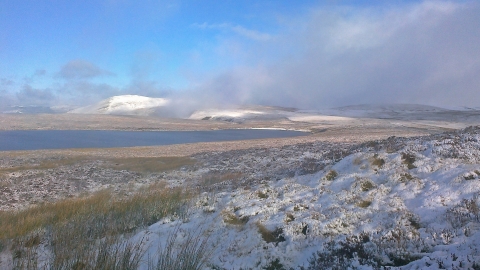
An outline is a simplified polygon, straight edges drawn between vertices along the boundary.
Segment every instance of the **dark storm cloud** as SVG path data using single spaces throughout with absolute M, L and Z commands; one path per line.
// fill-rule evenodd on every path
M 101 76 L 109 76 L 114 74 L 110 72 L 102 69 L 90 62 L 83 60 L 72 60 L 65 64 L 60 70 L 57 75 L 58 77 L 63 78 L 68 80 L 73 79 L 88 79 Z
M 420 103 L 436 105 L 476 105 L 480 97 L 480 51 L 478 47 L 480 41 L 480 5 L 474 1 L 462 4 L 436 1 L 392 8 L 388 10 L 353 9 L 347 8 L 331 10 L 319 9 L 312 12 L 306 20 L 297 20 L 286 27 L 290 29 L 268 44 L 275 54 L 271 55 L 267 63 L 253 67 L 237 68 L 215 77 L 200 87 L 199 91 L 217 98 L 220 102 L 231 100 L 246 103 L 258 103 L 300 107 L 301 108 L 317 108 L 364 103 Z M 267 59 L 263 54 L 267 50 L 263 47 L 252 53 L 252 58 Z

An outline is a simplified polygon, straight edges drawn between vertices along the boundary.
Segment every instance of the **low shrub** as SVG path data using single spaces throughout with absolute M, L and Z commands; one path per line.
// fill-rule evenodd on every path
M 385 164 L 385 160 L 381 158 L 380 159 L 376 153 L 372 158 L 371 161 L 371 165 L 374 166 L 381 167 Z
M 291 213 L 287 213 L 286 216 L 285 221 L 288 223 L 295 220 L 295 218 L 293 214 Z
M 283 228 L 277 228 L 273 231 L 268 230 L 264 225 L 258 222 L 256 224 L 259 232 L 261 235 L 263 240 L 268 243 L 277 243 L 282 242 L 286 240 L 283 235 Z
M 400 175 L 399 181 L 402 183 L 406 183 L 414 179 L 416 179 L 410 174 L 408 173 L 404 173 Z
M 414 164 L 414 163 L 416 160 L 416 158 L 414 154 L 413 153 L 409 153 L 403 152 L 401 155 L 402 163 L 406 165 L 409 170 L 412 169 L 417 168 Z
M 338 174 L 335 170 L 331 170 L 325 175 L 325 179 L 329 181 L 333 181 L 338 175 Z
M 358 207 L 365 208 L 369 207 L 371 205 L 372 201 L 368 200 L 362 200 L 356 204 Z
M 224 223 L 232 225 L 242 225 L 246 224 L 249 220 L 249 218 L 250 217 L 246 216 L 240 218 L 238 217 L 233 213 L 225 211 L 222 211 L 222 214 Z
M 371 190 L 375 188 L 375 184 L 370 180 L 366 179 L 361 181 L 360 186 L 361 190 L 365 192 Z
M 332 269 L 336 270 L 351 269 L 356 262 L 375 268 L 379 267 L 379 261 L 374 252 L 366 247 L 370 240 L 369 236 L 365 233 L 358 235 L 349 236 L 345 240 L 336 242 L 332 241 L 323 244 L 322 250 L 315 252 L 308 261 L 308 267 L 301 266 L 300 270 L 315 270 Z
M 274 260 L 270 261 L 268 265 L 263 267 L 262 268 L 262 269 L 267 270 L 286 270 L 286 269 L 283 264 L 282 264 L 278 258 L 277 258 Z

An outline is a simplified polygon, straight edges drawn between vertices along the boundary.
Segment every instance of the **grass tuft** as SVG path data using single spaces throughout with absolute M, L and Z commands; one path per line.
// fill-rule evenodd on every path
M 214 250 L 215 249 L 209 246 L 209 235 L 200 230 L 188 231 L 185 232 L 181 231 L 179 226 L 177 226 L 174 231 L 170 233 L 164 246 L 159 247 L 158 252 L 159 256 L 157 261 L 149 260 L 148 267 L 149 270 L 162 270 L 166 269 L 185 270 L 195 270 L 202 269 L 212 255 Z M 177 239 L 179 235 L 183 235 L 183 241 L 179 244 Z

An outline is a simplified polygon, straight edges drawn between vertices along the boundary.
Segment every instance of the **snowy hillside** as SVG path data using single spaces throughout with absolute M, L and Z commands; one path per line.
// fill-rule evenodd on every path
M 239 107 L 228 109 L 212 109 L 195 111 L 189 118 L 196 120 L 216 120 L 234 122 L 242 122 L 246 120 L 263 120 L 284 119 L 291 115 L 295 115 L 295 109 L 286 108 L 280 107 L 258 106 L 245 106 L 243 107 Z
M 307 269 L 346 269 L 351 266 L 357 269 L 375 269 L 381 266 L 393 266 L 388 269 L 477 269 L 480 265 L 480 129 L 474 128 L 460 132 L 413 139 L 392 138 L 355 146 L 347 145 L 328 146 L 322 143 L 262 151 L 245 151 L 237 153 L 210 155 L 210 170 L 243 171 L 251 175 L 243 180 L 232 180 L 219 183 L 216 188 L 201 194 L 192 204 L 188 214 L 164 219 L 136 235 L 134 239 L 149 239 L 147 254 L 155 256 L 158 246 L 163 245 L 174 232 L 178 235 L 174 242 L 180 247 L 185 236 L 192 232 L 199 232 L 208 237 L 212 254 L 206 269 L 295 269 L 303 266 Z M 177 180 L 172 185 L 182 185 Z
M 410 119 L 434 117 L 435 115 L 439 115 L 451 113 L 461 112 L 465 110 L 446 109 L 427 105 L 409 104 L 395 104 L 377 105 L 366 104 L 362 105 L 356 105 L 334 108 L 322 111 L 323 113 L 335 115 L 352 117 L 375 118 L 399 119 L 412 120 Z
M 69 111 L 69 113 L 87 114 L 111 114 L 134 115 L 149 115 L 157 109 L 166 106 L 171 102 L 167 99 L 161 98 L 152 98 L 143 96 L 135 95 L 122 95 L 120 96 L 114 96 L 99 102 L 99 103 L 92 105 L 75 109 L 76 110 Z

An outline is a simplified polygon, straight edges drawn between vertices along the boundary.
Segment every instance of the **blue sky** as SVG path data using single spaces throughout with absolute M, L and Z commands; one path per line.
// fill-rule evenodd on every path
M 421 103 L 433 105 L 474 105 L 472 101 L 480 97 L 479 91 L 480 53 L 477 47 L 480 42 L 480 9 L 477 1 L 258 1 L 211 1 L 183 0 L 161 1 L 100 0 L 68 1 L 2 0 L 0 6 L 0 106 L 23 105 L 79 105 L 88 104 L 113 95 L 124 94 L 139 94 L 151 96 L 163 96 L 210 105 L 235 104 L 261 104 L 297 107 L 312 109 L 362 103 Z

